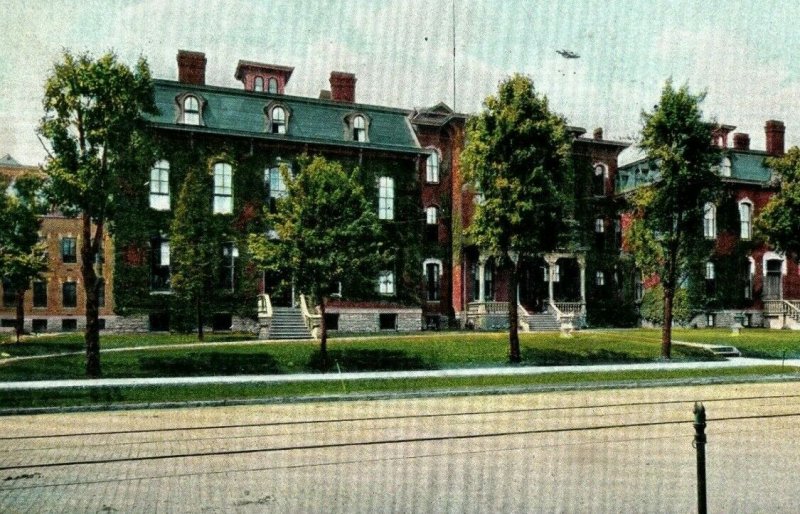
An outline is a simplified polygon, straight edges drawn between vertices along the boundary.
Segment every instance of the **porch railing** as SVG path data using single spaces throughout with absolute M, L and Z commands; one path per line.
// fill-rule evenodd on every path
M 305 294 L 300 294 L 300 305 L 302 314 L 308 330 L 311 332 L 313 338 L 317 340 L 322 317 L 320 314 L 312 314 L 309 310 L 307 300 Z
M 259 294 L 257 300 L 258 303 L 257 308 L 257 318 L 271 318 L 273 315 L 271 300 L 268 294 Z
M 764 315 L 769 316 L 780 316 L 784 315 L 800 322 L 800 300 L 764 300 Z

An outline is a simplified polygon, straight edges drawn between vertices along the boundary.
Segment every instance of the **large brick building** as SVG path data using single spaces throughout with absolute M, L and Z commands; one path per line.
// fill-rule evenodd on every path
M 81 221 L 75 218 L 69 218 L 54 210 L 43 217 L 39 234 L 41 240 L 46 242 L 49 267 L 40 280 L 34 281 L 24 297 L 25 330 L 30 332 L 71 331 L 82 329 L 85 325 L 85 300 L 80 269 L 80 257 Z M 106 235 L 103 247 L 103 256 L 97 267 L 103 281 L 100 306 L 101 327 L 110 326 L 116 317 L 114 313 L 114 296 L 112 276 L 113 271 L 114 251 L 111 239 Z M 3 328 L 10 330 L 14 327 L 16 308 L 15 292 L 3 280 L 3 294 L 0 306 L 0 322 Z M 13 181 L 16 177 L 29 173 L 38 174 L 39 170 L 35 167 L 21 165 L 7 154 L 0 162 L 0 175 Z
M 287 193 L 280 169 L 296 169 L 303 156 L 320 155 L 360 170 L 359 176 L 381 220 L 385 244 L 392 249 L 394 260 L 375 277 L 350 276 L 330 296 L 328 326 L 339 331 L 412 330 L 450 326 L 497 328 L 507 326 L 507 277 L 464 235 L 474 216 L 476 192 L 463 180 L 459 160 L 465 141 L 466 116 L 441 103 L 423 109 L 405 109 L 357 103 L 355 75 L 335 71 L 330 74 L 330 88 L 314 99 L 286 94 L 293 67 L 240 60 L 233 71 L 241 88 L 220 87 L 205 83 L 207 60 L 202 52 L 178 51 L 178 80 L 155 80 L 155 98 L 159 113 L 148 118 L 152 143 L 152 165 L 121 180 L 113 247 L 108 240 L 104 246 L 105 306 L 100 309 L 107 328 L 130 331 L 187 329 L 186 307 L 178 302 L 170 289 L 170 229 L 182 181 L 191 167 L 208 172 L 208 211 L 219 252 L 210 320 L 213 329 L 261 330 L 262 336 L 278 336 L 279 330 L 259 328 L 258 295 L 267 294 L 275 316 L 298 316 L 301 293 L 294 288 L 291 269 L 260 271 L 248 260 L 246 235 L 266 231 L 261 211 L 271 209 Z M 643 279 L 622 251 L 624 193 L 653 179 L 649 165 L 642 160 L 618 167 L 618 156 L 629 145 L 604 139 L 602 128 L 587 136 L 583 128 L 570 127 L 575 175 L 576 227 L 571 248 L 541 255 L 522 257 L 519 289 L 521 322 L 526 329 L 555 328 L 557 317 L 566 313 L 591 326 L 635 325 Z M 767 122 L 767 151 L 750 150 L 748 136 L 735 133 L 733 146 L 728 148 L 729 125 L 718 128 L 716 143 L 725 149 L 720 168 L 728 193 L 721 205 L 708 207 L 707 236 L 716 240 L 716 254 L 695 278 L 695 303 L 701 306 L 695 325 L 728 324 L 734 311 L 744 311 L 751 325 L 784 326 L 783 300 L 800 297 L 800 276 L 797 265 L 752 240 L 752 220 L 776 189 L 763 157 L 783 153 L 783 124 Z M 43 284 L 35 284 L 26 298 L 27 327 L 36 330 L 68 330 L 82 327 L 83 303 L 78 263 L 78 222 L 53 213 L 43 220 L 42 236 L 48 239 L 52 266 Z M 0 171 L 12 175 L 26 169 L 9 160 Z M 4 305 L 0 313 L 4 325 L 11 323 L 13 310 Z
M 775 328 L 800 328 L 800 269 L 797 262 L 770 249 L 754 232 L 753 221 L 777 190 L 777 181 L 764 159 L 784 154 L 785 127 L 781 121 L 770 120 L 765 123 L 766 150 L 751 149 L 749 134 L 733 133 L 731 145 L 729 137 L 735 126 L 719 125 L 714 132 L 714 144 L 720 148 L 722 154 L 718 169 L 723 185 L 723 193 L 718 203 L 705 205 L 703 227 L 696 227 L 712 245 L 713 250 L 708 260 L 688 274 L 686 285 L 690 302 L 695 314 L 691 324 L 699 327 L 732 325 L 740 315 L 744 326 L 765 326 Z M 657 168 L 644 158 L 620 167 L 616 182 L 616 190 L 620 195 L 659 179 Z

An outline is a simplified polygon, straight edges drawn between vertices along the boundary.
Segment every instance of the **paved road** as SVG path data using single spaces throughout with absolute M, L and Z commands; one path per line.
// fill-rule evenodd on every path
M 695 508 L 695 475 L 691 420 L 693 401 L 704 400 L 710 419 L 708 433 L 709 512 L 796 512 L 800 497 L 797 478 L 800 467 L 800 394 L 795 383 L 781 383 L 409 400 L 21 416 L 3 418 L 0 439 L 0 512 L 587 512 L 692 512 Z

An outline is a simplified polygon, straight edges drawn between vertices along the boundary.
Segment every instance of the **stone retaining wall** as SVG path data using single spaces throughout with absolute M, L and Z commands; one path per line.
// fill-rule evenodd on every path
M 380 318 L 381 314 L 388 315 L 396 315 L 396 321 L 394 330 L 398 332 L 418 331 L 422 329 L 422 309 L 332 309 L 327 311 L 327 314 L 339 314 L 338 331 L 345 332 L 376 332 L 380 331 Z M 388 332 L 393 329 L 383 329 Z

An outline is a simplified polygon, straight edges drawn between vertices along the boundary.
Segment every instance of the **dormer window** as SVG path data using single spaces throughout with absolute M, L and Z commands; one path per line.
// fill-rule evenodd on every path
M 182 123 L 190 125 L 200 125 L 200 102 L 195 96 L 186 96 L 183 101 Z
M 720 176 L 725 177 L 731 177 L 731 161 L 729 157 L 724 157 L 721 162 L 720 167 Z
M 360 142 L 366 142 L 366 123 L 364 117 L 360 115 L 358 115 L 353 118 L 353 140 Z
M 266 123 L 266 131 L 273 134 L 287 134 L 288 130 L 288 124 L 291 112 L 284 104 L 274 101 L 269 103 L 265 109 L 265 113 L 267 118 Z
M 277 134 L 286 134 L 286 112 L 283 107 L 277 106 L 272 109 L 271 124 L 271 132 Z
M 264 81 L 263 77 L 257 76 L 259 77 L 255 77 L 254 82 L 253 90 L 257 92 L 263 92 L 264 90 Z
M 278 83 L 276 78 L 272 77 L 271 76 L 268 80 L 268 92 L 273 94 L 277 94 L 278 92 Z
M 434 150 L 428 157 L 426 163 L 426 183 L 439 183 L 439 154 Z

